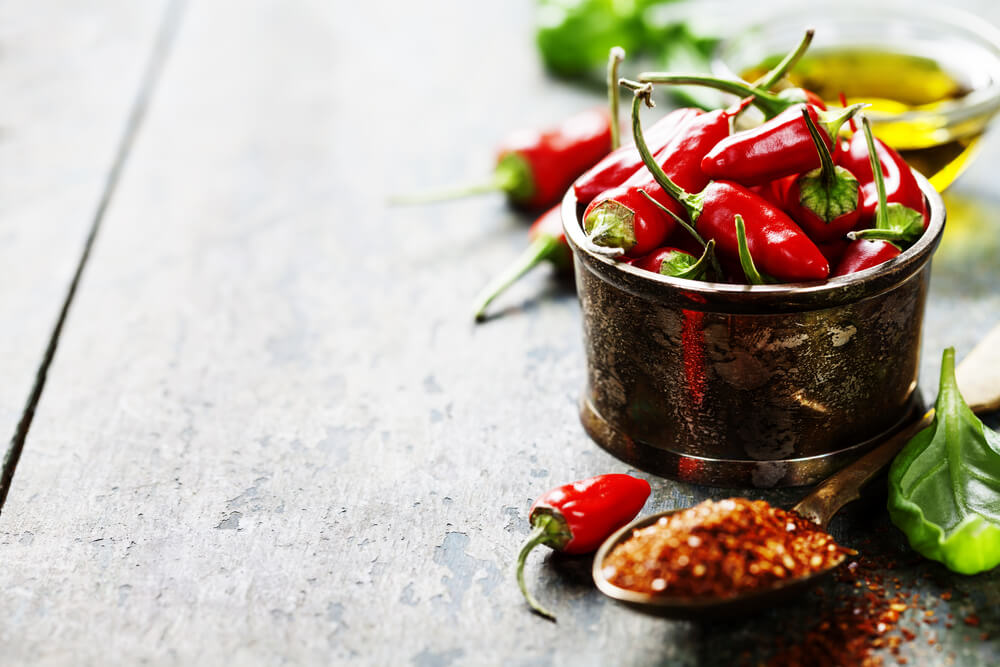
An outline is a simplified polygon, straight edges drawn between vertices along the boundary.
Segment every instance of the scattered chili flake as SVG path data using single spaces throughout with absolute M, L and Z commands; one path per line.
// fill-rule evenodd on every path
M 966 625 L 974 627 L 978 627 L 980 623 L 980 620 L 976 614 L 970 614 L 963 619 L 963 621 Z
M 916 636 L 916 634 L 906 628 L 901 628 L 901 632 L 904 637 L 907 641 L 912 641 Z
M 831 536 L 810 521 L 791 512 L 776 508 L 763 501 L 732 498 L 719 501 L 706 501 L 693 507 L 662 518 L 652 525 L 639 529 L 612 551 L 603 563 L 605 575 L 610 582 L 620 587 L 647 593 L 694 597 L 701 596 L 724 597 L 771 586 L 776 582 L 800 577 L 830 568 L 854 552 L 835 543 Z
M 988 640 L 990 636 L 988 632 L 985 632 L 980 635 L 980 640 L 984 641 Z
M 951 591 L 946 591 L 942 593 L 941 593 L 940 597 L 941 599 L 946 601 L 951 599 L 952 595 Z

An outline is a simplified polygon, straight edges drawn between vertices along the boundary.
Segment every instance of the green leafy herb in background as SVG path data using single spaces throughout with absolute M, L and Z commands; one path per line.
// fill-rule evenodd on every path
M 710 71 L 710 56 L 718 40 L 714 27 L 702 19 L 693 24 L 691 7 L 697 3 L 670 0 L 539 0 L 536 40 L 543 61 L 548 69 L 557 75 L 600 83 L 610 48 L 620 46 L 624 48 L 630 60 L 643 59 L 660 69 L 693 73 L 706 73 Z M 672 93 L 687 103 L 707 108 L 718 108 L 722 103 L 722 95 L 715 91 L 690 87 L 672 89 Z
M 969 408 L 959 391 L 955 377 L 954 348 L 944 351 L 939 392 L 932 425 L 915 436 L 897 456 L 890 469 L 888 507 L 892 521 L 906 534 L 912 547 L 926 557 L 943 563 L 951 570 L 965 574 L 974 574 L 1000 565 L 1000 435 L 985 427 Z

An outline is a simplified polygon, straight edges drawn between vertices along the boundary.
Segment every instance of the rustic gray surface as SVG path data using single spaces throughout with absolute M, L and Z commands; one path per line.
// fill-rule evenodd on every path
M 3 105 L 0 111 L 0 264 L 6 273 L 0 300 L 5 332 L 0 341 L 0 429 L 3 433 L 0 460 L 6 459 L 8 441 L 15 433 L 32 389 L 52 331 L 102 196 L 128 114 L 142 78 L 144 62 L 162 14 L 163 2 L 127 3 L 102 0 L 83 7 L 73 1 L 45 0 L 31 4 L 33 12 L 12 3 L 0 4 L 0 78 L 4 83 Z M 0 498 L 5 477 L 0 474 Z
M 474 328 L 466 310 L 475 291 L 524 244 L 521 220 L 496 197 L 421 209 L 386 209 L 385 194 L 451 182 L 489 171 L 491 145 L 509 126 L 546 123 L 599 98 L 543 77 L 530 43 L 531 4 L 230 2 L 190 2 L 160 84 L 117 189 L 76 300 L 0 523 L 0 587 L 6 592 L 0 643 L 4 663 L 311 664 L 357 660 L 373 664 L 733 664 L 742 656 L 766 659 L 776 632 L 794 639 L 818 607 L 816 599 L 739 624 L 704 626 L 647 619 L 605 602 L 589 583 L 587 560 L 533 556 L 527 578 L 561 618 L 555 626 L 527 613 L 510 575 L 531 499 L 553 484 L 626 467 L 588 442 L 575 419 L 583 376 L 579 312 L 573 294 L 539 270 L 496 304 L 503 316 Z M 925 393 L 933 395 L 939 349 L 954 342 L 962 355 L 996 320 L 1000 307 L 995 173 L 1000 147 L 994 140 L 952 197 L 953 212 L 975 210 L 953 225 L 935 264 L 924 350 Z M 903 647 L 912 664 L 995 664 L 1000 574 L 963 578 L 906 557 L 907 551 L 884 518 L 877 493 L 833 526 L 839 537 L 870 552 L 900 553 L 902 579 L 925 597 L 952 590 L 937 614 L 978 612 L 983 626 L 932 627 L 906 616 L 919 638 Z M 654 479 L 650 512 L 727 493 Z M 101 150 L 110 157 L 118 137 L 109 131 Z M 787 503 L 800 492 L 784 491 L 766 497 Z M 135 86 L 122 81 L 121 100 L 135 94 Z M 149 51 L 135 49 L 130 68 Z

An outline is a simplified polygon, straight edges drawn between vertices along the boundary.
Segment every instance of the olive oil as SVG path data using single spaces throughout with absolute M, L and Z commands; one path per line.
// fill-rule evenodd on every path
M 965 118 L 959 123 L 948 116 L 949 108 L 972 91 L 933 59 L 907 54 L 863 48 L 815 50 L 805 55 L 789 76 L 791 83 L 814 91 L 832 106 L 841 106 L 840 95 L 844 95 L 848 103 L 864 102 L 872 105 L 867 111 L 876 135 L 899 152 L 910 165 L 925 175 L 938 190 L 942 191 L 955 180 L 969 162 L 990 118 L 989 113 Z M 748 81 L 754 81 L 776 63 L 780 56 L 775 56 L 741 74 Z

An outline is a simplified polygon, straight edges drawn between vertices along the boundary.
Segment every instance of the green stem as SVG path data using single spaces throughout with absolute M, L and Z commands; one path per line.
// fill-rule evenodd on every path
M 651 96 L 654 87 L 649 83 L 644 84 L 623 79 L 619 83 L 633 91 L 634 95 L 632 106 L 632 129 L 635 145 L 644 163 L 651 173 L 658 184 L 687 210 L 692 222 L 696 222 L 697 218 L 701 211 L 701 203 L 700 198 L 685 191 L 672 181 L 657 163 L 646 142 L 641 127 L 640 112 L 640 101 L 644 99 L 648 107 L 654 106 Z
M 805 121 L 811 137 L 820 157 L 821 165 L 821 180 L 828 190 L 836 186 L 837 177 L 836 168 L 830 151 L 810 115 L 808 111 L 808 107 L 802 107 L 802 114 Z
M 746 235 L 744 220 L 740 214 L 736 214 L 734 218 L 737 236 L 739 257 L 741 266 L 748 281 L 752 285 L 766 284 L 766 281 L 756 268 L 749 250 Z
M 896 243 L 897 244 L 906 242 L 908 240 L 906 234 L 894 229 L 870 228 L 872 229 L 859 230 L 848 232 L 846 236 L 851 240 L 858 240 L 862 239 L 869 240 L 882 240 Z
M 658 208 L 673 218 L 677 224 L 681 226 L 686 231 L 705 249 L 708 245 L 701 235 L 697 232 L 695 228 L 671 210 L 655 199 L 649 193 L 642 189 L 638 191 Z M 718 261 L 714 251 L 711 254 L 712 267 L 718 277 L 722 278 L 722 273 L 721 266 Z M 708 243 L 714 243 L 713 240 Z
M 675 275 L 674 277 L 689 279 L 699 279 L 703 277 L 709 268 L 710 263 L 714 271 L 717 261 L 714 254 L 715 240 L 711 239 L 706 245 L 700 258 L 690 267 L 684 271 Z
M 744 82 L 719 78 L 703 75 L 685 75 L 651 72 L 643 72 L 638 76 L 640 83 L 656 83 L 676 85 L 695 85 L 707 87 L 723 91 L 742 97 L 753 97 L 752 104 L 760 109 L 769 118 L 773 117 L 797 103 L 783 99 L 762 89 L 756 88 Z
M 611 132 L 612 150 L 617 149 L 620 145 L 619 108 L 618 69 L 626 54 L 623 48 L 616 46 L 610 49 L 607 71 L 607 82 L 611 124 L 610 128 Z
M 389 204 L 398 205 L 424 204 L 451 200 L 493 192 L 504 192 L 516 197 L 527 199 L 530 195 L 533 188 L 530 170 L 525 160 L 516 154 L 509 154 L 498 163 L 490 180 L 482 183 L 460 186 L 432 192 L 407 195 L 397 195 L 389 197 Z
M 536 525 L 527 539 L 517 557 L 516 574 L 518 585 L 525 599 L 533 611 L 550 620 L 557 620 L 553 613 L 544 608 L 532 595 L 527 588 L 524 579 L 524 568 L 527 556 L 537 545 L 546 544 L 550 541 L 550 536 L 547 530 L 547 525 L 551 518 L 544 515 L 539 517 Z
M 773 68 L 751 84 L 755 88 L 767 90 L 771 88 L 795 66 L 808 49 L 814 37 L 815 30 L 810 28 L 805 31 L 804 36 L 796 48 L 788 54 Z
M 563 247 L 563 243 L 558 237 L 544 234 L 538 236 L 522 253 L 518 258 L 492 280 L 476 297 L 474 305 L 474 316 L 477 323 L 485 318 L 485 312 L 490 303 L 511 285 L 526 273 L 543 261 L 550 258 Z
M 826 113 L 822 111 L 816 111 L 820 121 L 819 126 L 820 124 L 834 142 L 836 140 L 843 124 L 856 115 L 861 110 L 871 105 L 864 103 L 858 103 L 845 108 L 838 112 L 834 113 Z
M 861 119 L 869 155 L 869 159 L 878 195 L 878 205 L 876 213 L 876 230 L 884 230 L 888 228 L 888 218 L 887 197 L 883 173 L 875 144 L 870 122 L 866 116 Z

